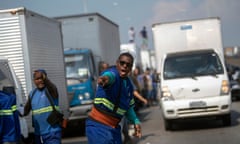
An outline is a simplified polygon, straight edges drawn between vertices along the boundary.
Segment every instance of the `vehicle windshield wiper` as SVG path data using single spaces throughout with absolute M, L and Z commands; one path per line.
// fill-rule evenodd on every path
M 218 78 L 218 75 L 214 73 L 208 73 L 210 74 L 206 74 L 212 76 L 216 78 Z
M 181 77 L 186 78 L 190 78 L 194 80 L 198 80 L 196 76 L 194 75 L 185 75 Z
M 192 75 L 190 76 L 189 77 L 195 80 L 198 80 L 196 76 Z

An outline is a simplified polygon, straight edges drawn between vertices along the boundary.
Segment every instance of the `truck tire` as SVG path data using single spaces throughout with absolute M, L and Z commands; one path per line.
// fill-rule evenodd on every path
M 35 143 L 34 140 L 34 134 L 32 133 L 31 132 L 27 138 L 22 137 L 24 136 L 21 137 L 21 141 L 20 144 L 34 144 Z
M 170 120 L 164 118 L 164 124 L 165 130 L 172 130 L 172 128 L 173 122 Z
M 225 114 L 227 115 L 223 115 L 222 118 L 223 126 L 231 126 L 231 114 Z

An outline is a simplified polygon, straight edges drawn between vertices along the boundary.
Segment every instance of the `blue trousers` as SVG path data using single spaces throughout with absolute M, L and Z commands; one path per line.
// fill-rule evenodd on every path
M 42 136 L 38 135 L 35 135 L 35 144 L 61 144 L 61 131 L 57 131 L 55 132 L 51 132 L 47 134 L 41 135 Z
M 87 119 L 86 122 L 86 135 L 88 139 L 88 144 L 122 144 L 121 132 L 121 128 L 119 125 L 117 128 L 113 128 L 111 127 L 100 123 L 92 120 L 91 119 Z

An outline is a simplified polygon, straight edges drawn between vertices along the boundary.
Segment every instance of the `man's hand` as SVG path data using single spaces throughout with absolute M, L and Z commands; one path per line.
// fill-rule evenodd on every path
M 133 135 L 136 137 L 141 138 L 142 135 L 141 130 L 141 126 L 138 124 L 134 125 L 134 127 L 135 133 Z
M 97 81 L 98 84 L 104 87 L 106 85 L 109 83 L 109 77 L 105 76 L 100 76 Z

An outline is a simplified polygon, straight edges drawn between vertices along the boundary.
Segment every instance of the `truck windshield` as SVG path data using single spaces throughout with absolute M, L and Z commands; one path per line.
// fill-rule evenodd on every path
M 84 54 L 77 54 L 75 55 L 65 55 L 65 61 L 66 73 L 66 77 L 69 78 L 86 79 L 88 78 L 90 74 L 89 72 L 89 68 L 88 55 Z
M 195 53 L 181 54 L 179 55 L 175 54 L 167 56 L 166 61 L 165 59 L 163 74 L 164 79 L 170 79 L 187 77 L 196 79 L 197 76 L 204 76 L 208 75 L 217 76 L 217 74 L 223 74 L 223 67 L 219 58 L 217 54 L 213 52 L 206 52 L 204 53 Z

